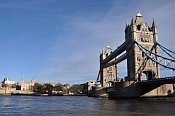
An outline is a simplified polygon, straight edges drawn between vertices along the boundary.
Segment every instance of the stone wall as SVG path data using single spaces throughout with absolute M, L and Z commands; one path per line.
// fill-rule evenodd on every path
M 153 97 L 170 96 L 175 96 L 175 84 L 171 84 L 157 85 L 142 85 L 138 82 L 130 81 L 126 81 L 128 82 L 119 82 L 115 83 L 115 87 L 111 89 L 112 90 L 108 92 L 109 94 L 109 98 L 111 99 L 122 98 L 139 97 Z
M 153 97 L 158 96 L 169 96 L 174 95 L 175 91 L 175 84 L 166 84 L 162 85 L 159 87 L 155 89 L 154 89 L 147 93 L 142 96 L 144 97 L 148 97 L 155 96 Z
M 11 94 L 11 93 L 16 91 L 16 88 L 12 88 L 6 87 L 8 88 L 0 88 L 0 94 Z

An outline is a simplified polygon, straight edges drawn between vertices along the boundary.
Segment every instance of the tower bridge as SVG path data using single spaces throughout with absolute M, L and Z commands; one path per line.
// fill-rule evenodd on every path
M 135 21 L 132 17 L 131 24 L 126 24 L 125 33 L 125 42 L 116 49 L 114 51 L 108 46 L 105 51 L 100 54 L 100 68 L 97 80 L 99 81 L 101 85 L 105 90 L 108 94 L 111 99 L 119 97 L 138 97 L 161 96 L 169 96 L 175 94 L 175 76 L 166 77 L 164 78 L 160 77 L 160 67 L 167 68 L 165 69 L 175 71 L 175 56 L 174 58 L 175 53 L 162 45 L 158 42 L 158 33 L 156 24 L 153 19 L 152 26 L 148 26 L 140 12 L 138 12 Z M 127 59 L 127 76 L 119 81 L 118 74 L 118 64 Z M 163 56 L 158 52 L 159 48 L 167 55 Z

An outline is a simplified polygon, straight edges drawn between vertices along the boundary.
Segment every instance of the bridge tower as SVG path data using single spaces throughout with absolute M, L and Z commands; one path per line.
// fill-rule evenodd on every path
M 143 46 L 149 50 L 156 54 L 158 54 L 158 48 L 156 43 L 158 40 L 157 26 L 156 25 L 154 19 L 153 20 L 152 26 L 150 28 L 148 25 L 144 20 L 142 14 L 139 12 L 138 11 L 135 21 L 132 17 L 131 24 L 126 24 L 125 33 L 126 50 L 127 56 L 127 62 L 128 78 L 126 79 L 134 81 L 139 80 L 137 81 L 144 79 L 142 78 L 149 80 L 149 79 L 158 78 L 160 77 L 160 70 L 159 65 L 152 61 L 147 58 L 142 52 L 136 44 L 134 44 L 134 41 L 136 41 Z M 158 60 L 157 56 L 153 59 Z
M 112 86 L 110 82 L 116 81 L 117 79 L 117 73 L 118 75 L 117 67 L 117 63 L 116 65 L 106 66 L 103 64 L 103 60 L 107 57 L 112 53 L 112 50 L 110 46 L 107 46 L 104 52 L 103 50 L 102 53 L 100 55 L 100 82 L 102 86 L 103 87 L 107 87 Z M 113 58 L 112 62 L 114 60 Z

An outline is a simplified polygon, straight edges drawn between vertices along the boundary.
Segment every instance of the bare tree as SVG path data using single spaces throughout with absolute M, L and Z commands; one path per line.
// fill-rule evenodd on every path
M 79 84 L 75 84 L 70 87 L 70 91 L 74 93 L 74 94 L 78 94 L 82 92 L 83 88 L 83 86 Z

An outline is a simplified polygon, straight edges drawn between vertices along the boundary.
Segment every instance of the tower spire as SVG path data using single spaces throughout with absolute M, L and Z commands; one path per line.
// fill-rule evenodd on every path
M 129 26 L 128 25 L 127 21 L 126 23 L 126 26 L 125 27 Z
M 131 25 L 134 25 L 134 21 L 133 16 L 131 20 Z
M 142 17 L 142 15 L 140 11 L 141 10 L 139 10 L 136 16 L 138 17 Z
M 157 33 L 157 27 L 155 21 L 155 19 L 153 17 L 152 29 L 154 33 Z
M 125 30 L 127 29 L 128 25 L 127 21 L 126 23 Z
M 153 20 L 152 27 L 156 27 L 155 21 L 154 17 Z

